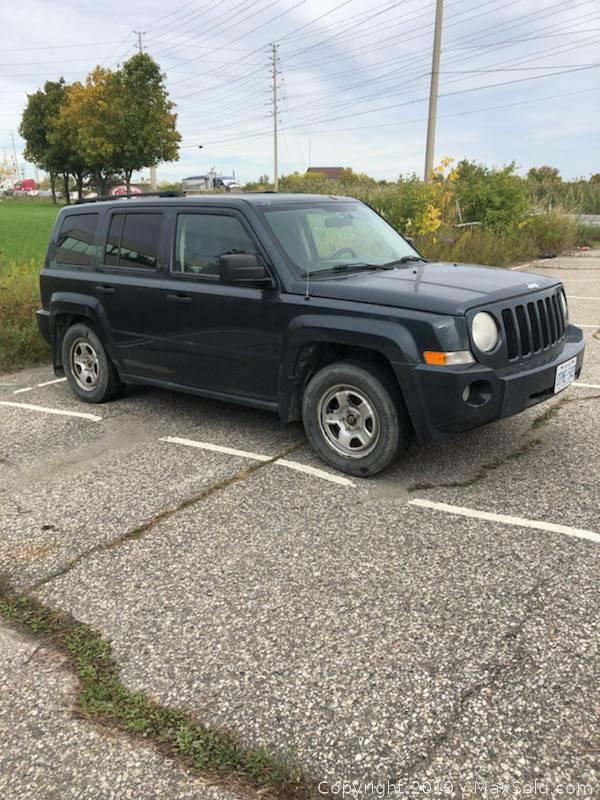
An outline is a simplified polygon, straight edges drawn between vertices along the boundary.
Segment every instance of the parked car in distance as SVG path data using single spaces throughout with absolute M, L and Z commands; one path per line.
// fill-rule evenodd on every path
M 265 193 L 261 194 L 127 198 L 68 206 L 58 214 L 41 274 L 41 310 L 37 312 L 40 330 L 51 345 L 56 375 L 65 374 L 74 393 L 84 402 L 99 403 L 119 397 L 126 383 L 148 384 L 275 411 L 285 423 L 301 419 L 312 447 L 327 464 L 355 476 L 372 476 L 389 467 L 415 437 L 422 442 L 460 433 L 517 413 L 564 390 L 580 374 L 584 349 L 582 331 L 569 323 L 566 296 L 558 279 L 498 268 L 430 262 L 373 210 L 353 198 Z

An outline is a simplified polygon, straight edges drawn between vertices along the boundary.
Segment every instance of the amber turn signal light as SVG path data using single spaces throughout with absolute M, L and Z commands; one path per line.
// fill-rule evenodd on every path
M 431 365 L 443 366 L 466 365 L 474 363 L 474 358 L 470 351 L 454 351 L 450 352 L 436 351 L 424 351 L 423 356 L 425 363 Z

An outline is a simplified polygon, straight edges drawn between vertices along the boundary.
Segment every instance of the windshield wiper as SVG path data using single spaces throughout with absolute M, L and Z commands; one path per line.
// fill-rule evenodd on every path
M 341 272 L 357 270 L 389 270 L 393 269 L 393 266 L 386 264 L 376 264 L 365 262 L 356 262 L 352 263 L 346 263 L 334 265 L 325 269 L 317 269 L 309 271 L 310 277 L 318 278 L 318 276 L 334 272 Z M 302 277 L 306 277 L 307 272 L 303 272 Z
M 385 264 L 375 264 L 364 262 L 355 262 L 353 263 L 337 264 L 323 271 L 344 271 L 354 269 L 369 269 L 374 270 L 381 269 L 385 270 L 394 268 Z
M 412 262 L 418 261 L 427 263 L 429 260 L 417 255 L 406 255 L 399 259 L 388 262 L 384 265 L 387 268 L 391 269 L 396 266 Z

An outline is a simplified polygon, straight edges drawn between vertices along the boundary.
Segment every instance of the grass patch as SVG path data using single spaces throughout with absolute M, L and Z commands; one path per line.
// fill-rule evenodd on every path
M 587 246 L 593 248 L 600 248 L 600 225 L 584 223 L 578 223 L 577 228 L 577 244 L 580 246 Z
M 47 249 L 50 232 L 60 208 L 49 203 L 31 198 L 16 199 L 0 199 L 0 264 L 11 262 L 29 262 L 35 259 L 40 270 Z
M 200 724 L 185 712 L 159 704 L 142 693 L 129 690 L 120 682 L 118 666 L 112 656 L 111 645 L 89 626 L 79 622 L 66 613 L 48 608 L 35 599 L 14 591 L 5 582 L 0 582 L 0 617 L 32 635 L 42 637 L 67 657 L 79 680 L 79 691 L 76 708 L 80 715 L 91 721 L 115 728 L 154 744 L 163 754 L 176 759 L 190 770 L 221 782 L 232 782 L 261 793 L 265 797 L 297 800 L 310 797 L 309 785 L 299 772 L 283 764 L 264 750 L 243 748 L 230 736 Z
M 0 373 L 9 370 L 47 360 L 50 354 L 49 347 L 39 333 L 34 312 L 40 307 L 39 284 L 38 276 L 40 267 L 38 261 L 20 262 L 0 263 Z
M 44 259 L 51 229 L 59 209 L 51 204 L 27 198 L 20 200 L 0 200 L 0 372 L 9 370 L 47 360 L 49 356 L 49 348 L 38 332 L 35 311 L 40 305 L 38 276 Z

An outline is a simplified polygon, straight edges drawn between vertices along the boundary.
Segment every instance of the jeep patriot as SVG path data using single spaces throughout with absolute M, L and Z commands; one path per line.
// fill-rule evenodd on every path
M 329 465 L 352 475 L 369 477 L 389 467 L 415 436 L 421 442 L 463 432 L 520 412 L 559 393 L 580 375 L 584 349 L 582 331 L 569 323 L 564 286 L 554 278 L 490 267 L 429 262 L 374 210 L 352 198 L 268 193 L 185 197 L 163 195 L 84 203 L 60 210 L 41 274 L 41 309 L 37 313 L 41 333 L 51 344 L 55 374 L 65 375 L 73 392 L 84 402 L 99 403 L 119 397 L 126 383 L 148 384 L 278 412 L 283 422 L 301 420 L 314 451 Z

